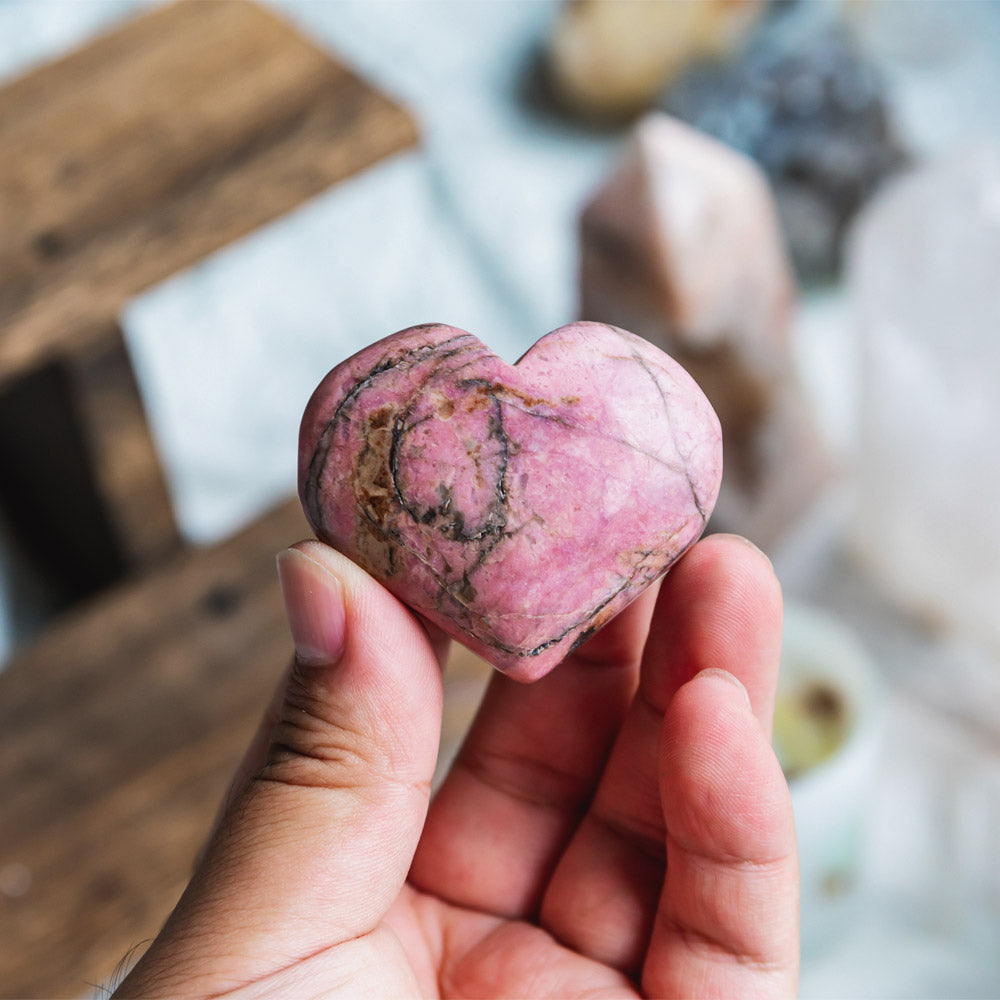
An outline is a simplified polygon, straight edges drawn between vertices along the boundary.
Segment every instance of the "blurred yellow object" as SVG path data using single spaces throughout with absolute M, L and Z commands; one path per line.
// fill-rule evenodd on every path
M 565 6 L 549 43 L 549 63 L 554 90 L 570 109 L 587 116 L 602 118 L 623 117 L 643 110 L 680 71 L 697 58 L 720 56 L 732 51 L 766 6 L 763 0 L 571 0 Z
M 852 628 L 824 611 L 790 602 L 786 603 L 783 642 L 775 712 L 773 746 L 789 782 L 799 844 L 801 895 L 801 936 L 803 955 L 822 955 L 851 926 L 860 897 L 856 891 L 863 868 L 870 811 L 880 769 L 885 697 L 879 669 Z
M 787 778 L 791 779 L 830 758 L 842 744 L 848 730 L 849 712 L 844 697 L 835 687 L 820 680 L 808 680 L 791 690 L 780 693 L 776 700 L 774 722 L 774 748 Z

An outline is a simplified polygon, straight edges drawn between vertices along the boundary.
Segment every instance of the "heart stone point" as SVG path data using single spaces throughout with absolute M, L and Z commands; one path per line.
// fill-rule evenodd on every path
M 636 335 L 602 323 L 576 322 L 545 335 L 512 367 L 466 331 L 440 324 L 411 327 L 367 347 L 332 370 L 315 390 L 302 419 L 299 449 L 299 494 L 315 534 L 359 564 L 406 604 L 511 677 L 525 682 L 539 679 L 655 581 L 702 534 L 718 493 L 723 468 L 718 417 L 693 379 L 667 355 Z

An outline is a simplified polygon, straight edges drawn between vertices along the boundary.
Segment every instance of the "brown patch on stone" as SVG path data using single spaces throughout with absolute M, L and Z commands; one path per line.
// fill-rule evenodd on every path
M 587 288 L 591 301 L 587 313 L 590 319 L 602 319 L 610 315 L 615 326 L 629 330 L 656 342 L 655 336 L 647 336 L 645 318 L 651 316 L 675 317 L 677 295 L 670 283 L 670 269 L 663 266 L 662 253 L 652 253 L 637 241 L 628 238 L 595 215 L 590 208 L 582 213 L 580 224 L 580 243 L 589 251 L 582 256 L 581 287 Z M 600 290 L 609 286 L 616 290 L 613 309 L 593 307 L 600 302 Z
M 391 475 L 390 456 L 392 445 L 392 432 L 388 424 L 393 407 L 384 407 L 371 415 L 366 425 L 366 445 L 359 455 L 354 480 L 354 489 L 357 506 L 357 545 L 362 558 L 375 575 L 390 576 L 396 571 L 395 546 L 392 541 L 394 524 L 399 512 L 399 505 Z
M 467 576 L 465 576 L 460 587 L 454 591 L 454 596 L 464 604 L 471 604 L 476 600 L 477 592 L 475 588 Z
M 462 401 L 462 410 L 467 413 L 473 413 L 479 410 L 491 408 L 494 404 L 494 397 L 497 387 L 489 383 L 477 381 L 462 387 L 469 390 Z
M 394 412 L 394 407 L 390 404 L 388 404 L 372 412 L 367 419 L 367 426 L 369 430 L 386 428 L 389 424 Z
M 502 386 L 502 394 L 507 397 L 512 397 L 518 400 L 527 408 L 532 409 L 541 406 L 554 406 L 551 402 L 543 398 L 533 396 L 522 390 L 509 386 Z
M 591 620 L 587 630 L 594 632 L 598 631 L 611 621 L 617 614 L 618 609 L 609 604 L 603 607 Z

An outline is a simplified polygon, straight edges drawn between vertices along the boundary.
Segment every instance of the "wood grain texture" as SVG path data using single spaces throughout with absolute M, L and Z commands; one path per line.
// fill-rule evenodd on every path
M 379 159 L 416 143 L 416 129 L 404 110 L 308 42 L 263 7 L 232 0 L 202 0 L 154 9 L 91 45 L 6 86 L 0 93 L 0 334 L 0 376 L 9 378 L 51 352 L 71 350 L 81 328 L 95 329 L 116 316 L 127 299 Z
M 100 337 L 86 338 L 63 360 L 77 419 L 85 432 L 94 491 L 113 516 L 109 518 L 123 564 L 131 570 L 156 565 L 180 543 L 167 485 L 131 363 L 124 351 L 120 332 L 115 329 Z
M 0 899 L 0 989 L 8 996 L 78 996 L 110 974 L 128 948 L 153 936 L 186 882 L 193 859 L 229 777 L 291 652 L 273 565 L 276 551 L 308 533 L 296 502 L 284 507 L 220 548 L 187 552 L 159 572 L 84 609 L 17 658 L 0 677 L 0 774 L 4 783 L 4 807 L 0 827 L 0 868 L 23 865 L 31 880 L 25 895 Z
M 85 48 L 0 89 L 0 400 L 23 417 L 54 398 L 75 429 L 70 443 L 87 466 L 88 487 L 105 506 L 122 551 L 109 555 L 112 566 L 159 567 L 76 610 L 0 673 L 0 996 L 85 996 L 107 979 L 125 953 L 153 937 L 181 891 L 223 792 L 291 651 L 273 565 L 276 551 L 309 533 L 296 500 L 291 501 L 217 548 L 178 551 L 168 497 L 116 319 L 128 298 L 372 163 L 416 142 L 416 128 L 403 110 L 260 8 L 246 3 L 202 0 L 152 10 Z M 491 671 L 482 662 L 457 649 L 447 675 L 443 759 L 451 758 Z M 46 493 L 45 461 L 29 417 L 16 420 L 21 446 L 8 455 L 24 501 Z M 59 509 L 72 535 L 71 502 Z
M 284 504 L 248 530 L 216 548 L 187 551 L 147 578 L 115 591 L 78 612 L 14 661 L 0 677 L 0 775 L 4 787 L 0 822 L 0 995 L 23 997 L 81 996 L 109 977 L 128 950 L 152 938 L 180 894 L 233 771 L 292 652 L 273 563 L 277 550 L 309 534 L 297 500 Z M 471 718 L 490 670 L 465 650 L 456 649 L 447 674 L 442 760 L 450 759 Z
M 191 0 L 151 9 L 102 38 L 0 89 L 0 413 L 17 424 L 18 446 L 0 450 L 0 504 L 44 577 L 50 548 L 62 553 L 76 539 L 78 578 L 65 599 L 97 591 L 110 579 L 151 566 L 180 544 L 167 489 L 116 318 L 128 299 L 385 156 L 414 145 L 418 133 L 406 112 L 262 7 L 237 0 Z M 74 479 L 48 460 L 46 419 L 56 413 L 77 423 L 55 436 L 75 441 Z M 47 506 L 59 505 L 62 541 L 46 530 Z M 87 505 L 68 502 L 73 495 L 89 498 Z M 57 382 L 66 396 L 52 399 Z M 31 398 L 36 386 L 49 393 Z

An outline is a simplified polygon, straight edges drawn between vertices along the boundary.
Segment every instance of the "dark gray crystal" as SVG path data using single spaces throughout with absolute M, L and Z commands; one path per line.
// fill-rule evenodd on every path
M 842 239 L 854 214 L 887 176 L 906 163 L 907 157 L 894 129 L 883 75 L 864 55 L 844 24 L 820 13 L 808 3 L 784 9 L 763 22 L 742 53 L 726 64 L 702 64 L 685 73 L 665 94 L 662 105 L 666 111 L 754 158 L 763 168 L 771 182 L 791 255 L 800 276 L 823 279 L 839 272 Z

